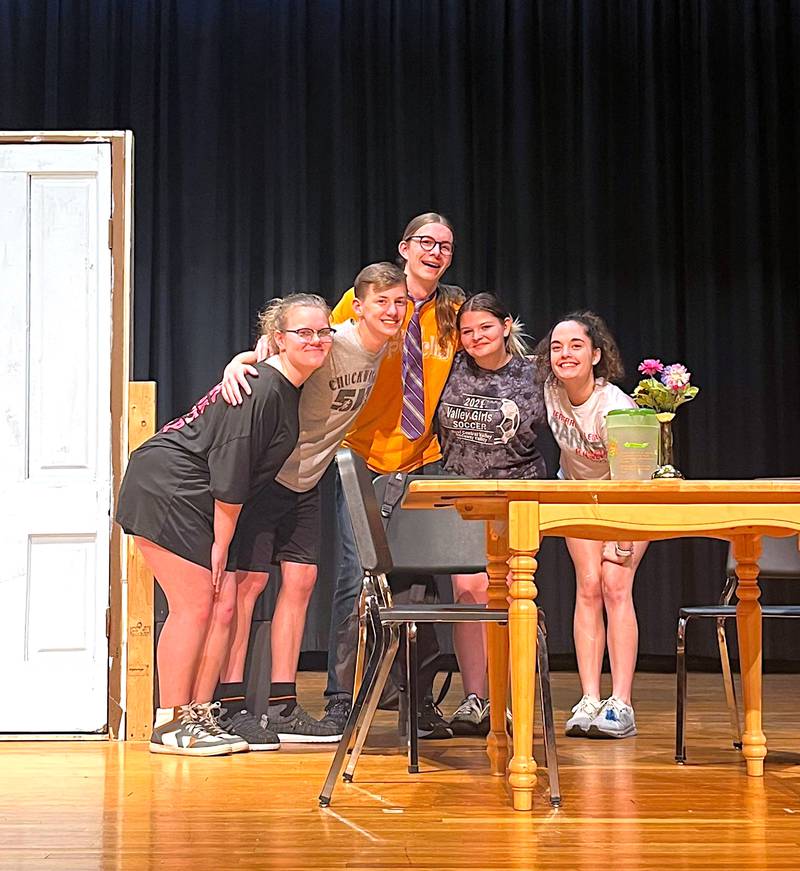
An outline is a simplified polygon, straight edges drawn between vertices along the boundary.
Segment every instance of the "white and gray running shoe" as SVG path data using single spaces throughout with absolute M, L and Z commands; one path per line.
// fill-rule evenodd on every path
M 184 705 L 175 709 L 175 717 L 168 722 L 153 729 L 149 744 L 149 752 L 193 756 L 207 756 L 228 755 L 232 752 L 231 743 L 217 734 L 212 734 L 197 718 L 192 705 Z
M 216 736 L 230 744 L 232 753 L 249 751 L 249 743 L 238 735 L 227 733 L 220 725 L 217 719 L 221 706 L 217 700 L 216 702 L 192 703 L 194 716 L 209 733 Z
M 617 697 L 612 696 L 605 702 L 597 715 L 589 725 L 587 736 L 593 738 L 625 738 L 637 735 L 633 708 Z
M 453 714 L 449 724 L 454 736 L 484 736 L 488 734 L 489 728 L 489 703 L 487 699 L 482 699 L 474 693 L 470 693 L 464 699 Z
M 567 722 L 565 728 L 565 734 L 569 737 L 585 737 L 587 736 L 590 725 L 601 711 L 603 704 L 599 699 L 591 697 L 588 694 L 583 696 L 580 700 L 572 709 L 573 716 Z

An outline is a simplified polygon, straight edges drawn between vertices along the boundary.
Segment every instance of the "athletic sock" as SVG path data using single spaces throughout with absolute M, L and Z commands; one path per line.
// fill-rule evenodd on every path
M 157 708 L 155 717 L 154 728 L 157 728 L 166 724 L 176 718 L 175 708 L 171 707 L 166 708 Z
M 226 709 L 228 718 L 240 712 L 246 707 L 244 682 L 229 682 L 227 683 L 218 683 L 214 696 L 214 700 L 220 702 L 222 707 Z
M 286 716 L 292 712 L 297 703 L 296 686 L 296 682 L 284 682 L 282 683 L 272 683 L 268 704 L 270 707 L 282 705 L 281 715 Z

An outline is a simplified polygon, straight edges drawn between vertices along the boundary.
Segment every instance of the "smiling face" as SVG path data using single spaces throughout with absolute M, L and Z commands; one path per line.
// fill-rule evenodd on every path
M 295 305 L 286 312 L 283 328 L 276 332 L 275 339 L 280 351 L 285 354 L 288 361 L 293 367 L 302 372 L 310 372 L 322 365 L 331 349 L 332 337 L 321 339 L 316 332 L 330 327 L 326 313 L 320 308 L 315 306 Z M 308 340 L 303 339 L 292 330 L 311 329 L 316 333 Z
M 495 368 L 495 364 L 504 362 L 508 356 L 506 341 L 511 329 L 512 322 L 510 317 L 501 320 L 491 312 L 472 310 L 464 312 L 460 317 L 459 324 L 459 330 L 461 341 L 466 352 L 480 365 L 484 368 Z
M 387 288 L 383 288 L 373 285 L 369 286 L 363 299 L 354 298 L 353 307 L 357 316 L 364 326 L 372 335 L 385 341 L 395 336 L 403 324 L 407 309 L 408 296 L 405 284 Z
M 602 350 L 594 347 L 584 325 L 575 321 L 563 321 L 556 325 L 552 331 L 550 343 L 550 361 L 552 370 L 557 379 L 567 386 L 587 383 L 594 381 L 593 368 L 600 360 Z
M 418 283 L 424 287 L 433 289 L 452 261 L 452 247 L 449 253 L 443 253 L 439 244 L 434 245 L 433 250 L 425 251 L 418 237 L 428 237 L 436 242 L 452 246 L 453 242 L 453 232 L 446 226 L 439 223 L 429 223 L 423 225 L 412 234 L 414 238 L 402 240 L 398 246 L 399 253 L 406 261 L 405 272 L 409 279 L 409 288 L 413 294 L 414 285 Z

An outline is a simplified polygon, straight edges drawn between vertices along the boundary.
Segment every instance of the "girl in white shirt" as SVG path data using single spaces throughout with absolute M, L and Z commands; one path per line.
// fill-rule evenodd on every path
M 647 547 L 647 542 L 607 542 L 565 538 L 575 568 L 577 589 L 573 629 L 578 666 L 583 695 L 565 726 L 568 737 L 625 738 L 636 734 L 631 692 L 638 648 L 638 628 L 632 594 L 635 571 Z M 591 312 L 579 312 L 559 321 L 537 348 L 537 360 L 543 379 L 548 422 L 560 449 L 560 477 L 567 479 L 606 479 L 610 477 L 607 449 L 606 416 L 610 410 L 635 406 L 634 401 L 611 382 L 624 376 L 618 347 L 602 318 Z M 607 642 L 612 676 L 612 695 L 602 702 L 600 696 L 601 668 Z M 608 629 L 604 625 L 604 608 Z

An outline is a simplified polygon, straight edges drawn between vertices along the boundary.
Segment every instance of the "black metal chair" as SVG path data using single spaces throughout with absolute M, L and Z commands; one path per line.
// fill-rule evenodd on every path
M 735 563 L 732 545 L 729 549 L 725 583 L 718 605 L 680 608 L 677 629 L 677 652 L 676 665 L 677 687 L 676 716 L 676 763 L 686 762 L 685 732 L 687 687 L 686 656 L 686 628 L 690 620 L 697 618 L 712 618 L 716 620 L 717 641 L 719 650 L 726 699 L 734 747 L 741 750 L 742 744 L 740 722 L 728 650 L 725 624 L 727 620 L 736 617 L 736 607 L 731 603 L 738 583 L 735 571 Z M 797 536 L 778 538 L 763 536 L 762 541 L 762 552 L 759 562 L 759 578 L 767 580 L 800 580 L 800 554 Z M 762 618 L 800 618 L 800 605 L 762 605 Z
M 455 510 L 412 511 L 399 509 L 392 511 L 385 529 L 376 489 L 382 496 L 389 476 L 373 480 L 364 462 L 348 450 L 341 450 L 337 455 L 342 488 L 352 522 L 356 547 L 364 574 L 360 624 L 372 635 L 373 647 L 359 684 L 358 677 L 364 656 L 366 631 L 360 634 L 357 664 L 357 686 L 350 714 L 319 799 L 321 807 L 328 806 L 340 773 L 346 782 L 351 781 L 402 636 L 405 641 L 407 681 L 405 685 L 409 758 L 409 773 L 418 773 L 416 630 L 420 623 L 494 622 L 507 623 L 507 610 L 474 605 L 430 604 L 394 605 L 386 576 L 391 570 L 425 574 L 447 574 L 483 571 L 485 567 L 484 541 L 479 525 L 461 519 Z M 551 805 L 561 804 L 544 615 L 539 611 L 537 659 Z M 352 752 L 346 765 L 347 755 L 352 743 Z

